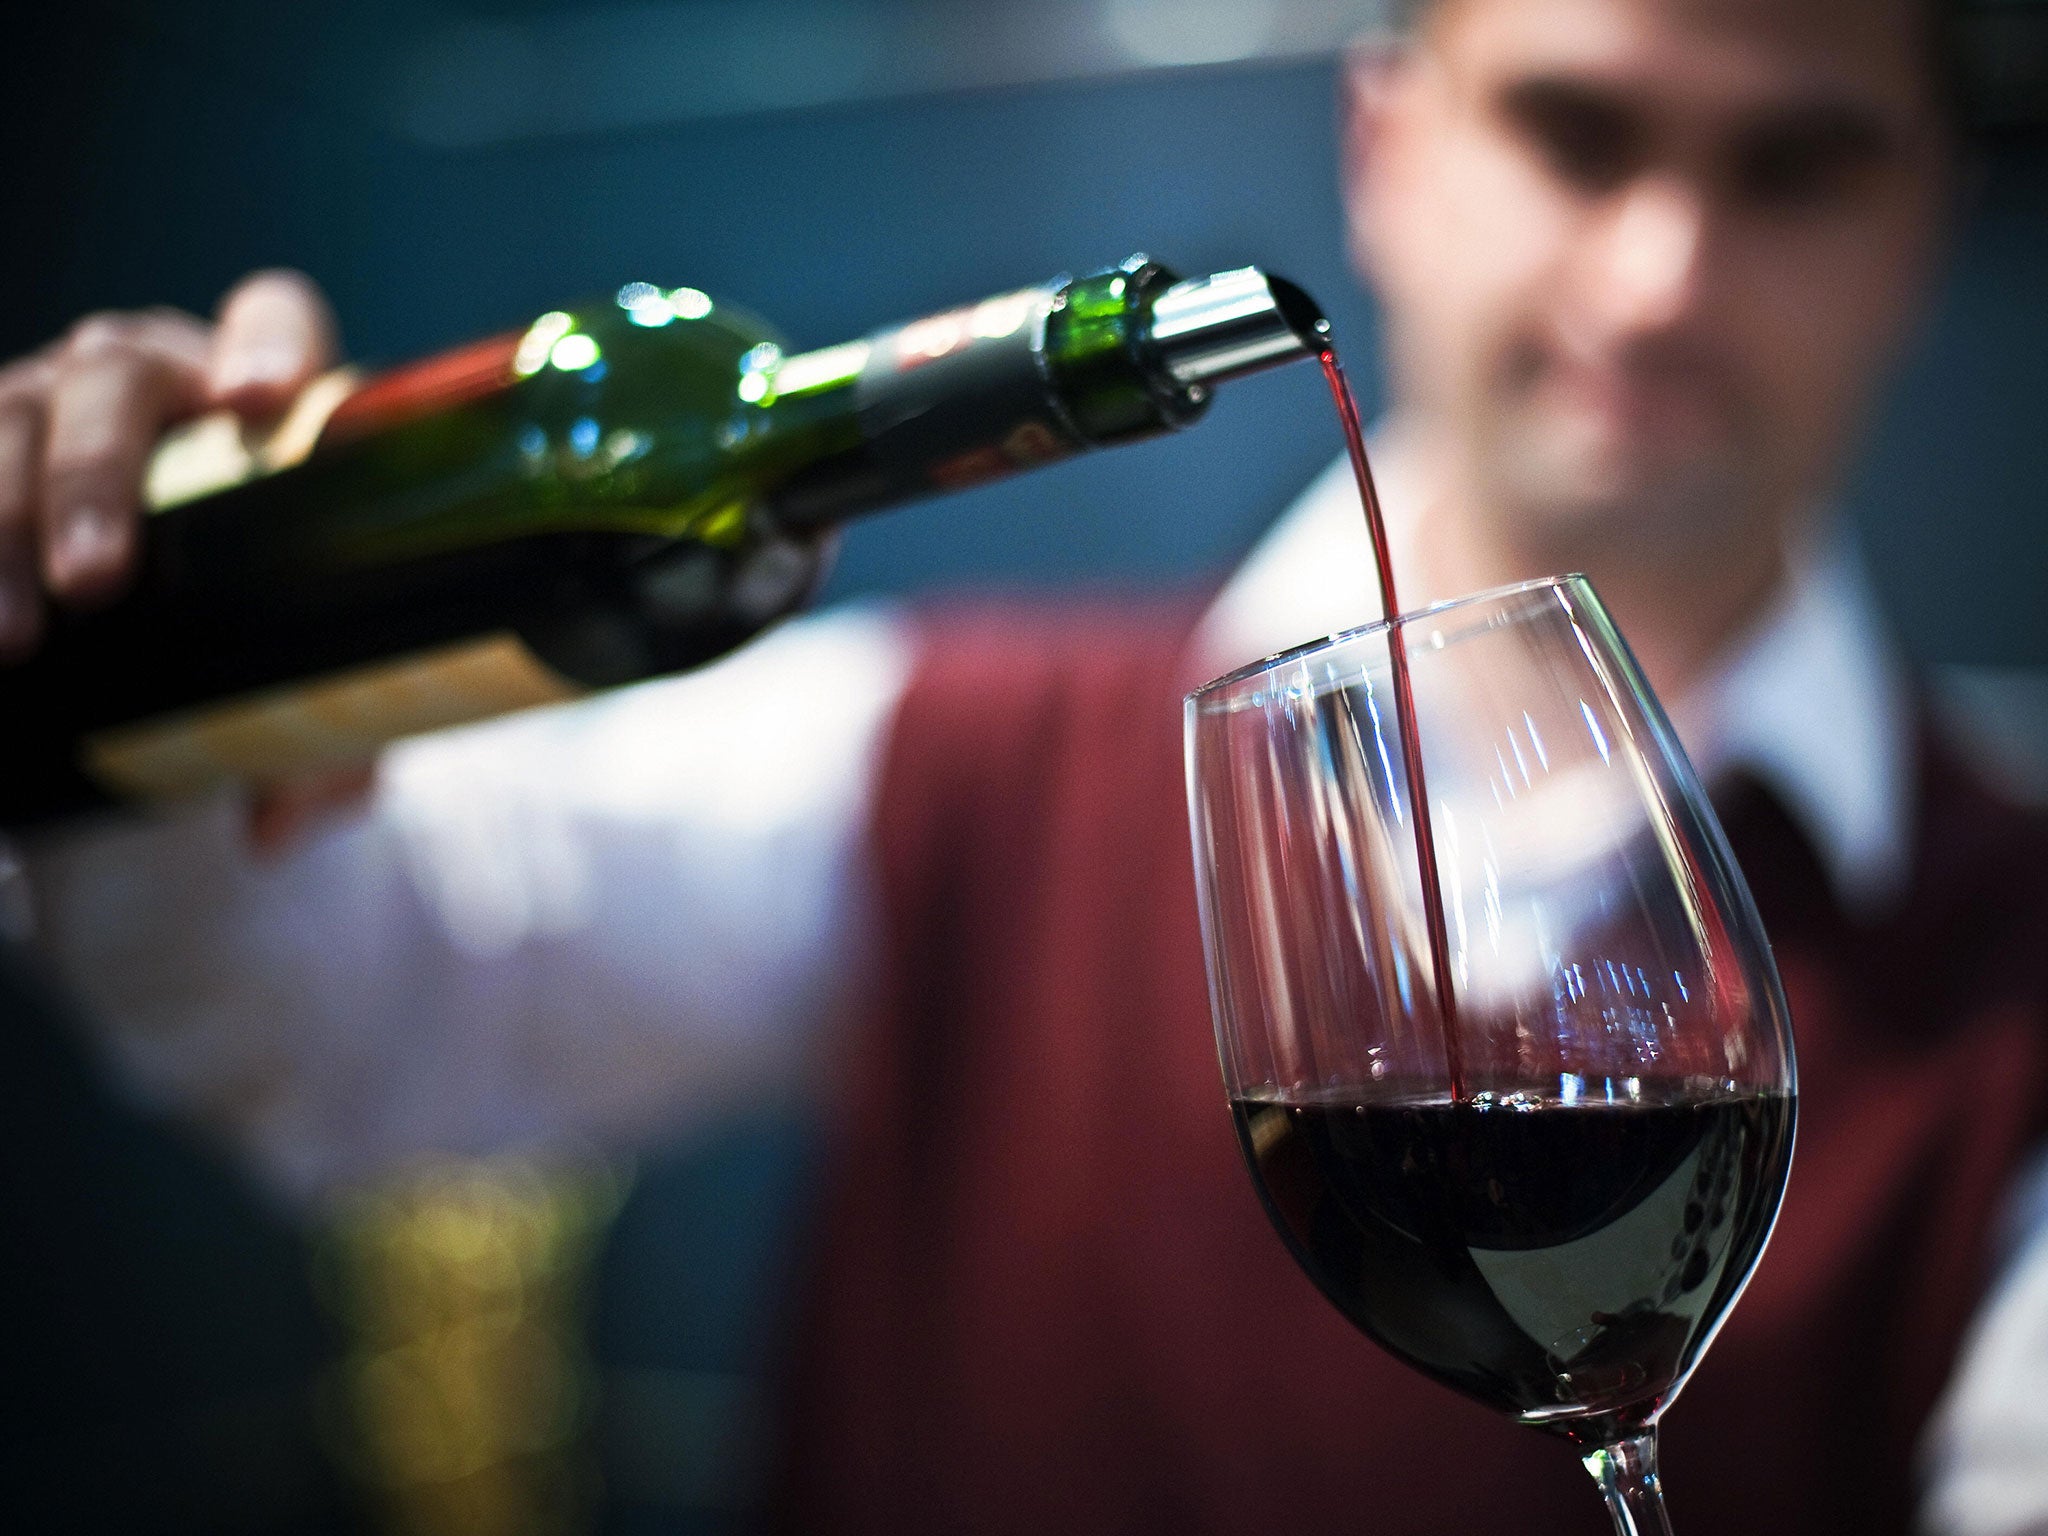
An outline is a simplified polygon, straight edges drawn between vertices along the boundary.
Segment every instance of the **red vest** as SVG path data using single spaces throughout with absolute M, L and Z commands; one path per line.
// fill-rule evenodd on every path
M 1600 1532 L 1597 1492 L 1566 1443 L 1495 1417 L 1400 1365 L 1352 1330 L 1292 1263 L 1260 1210 L 1228 1122 L 1213 1042 L 1192 884 L 1178 711 L 1187 624 L 1176 614 L 1107 618 L 1067 612 L 936 620 L 893 735 L 875 832 L 884 888 L 884 1001 L 841 1061 L 825 1198 L 786 1405 L 781 1524 L 800 1532 L 1161 1532 Z M 1914 884 L 1902 908 L 1872 927 L 1843 916 L 1810 849 L 1766 796 L 1730 810 L 1731 832 L 1771 933 L 1795 1021 L 1802 1093 L 1796 1158 L 1780 1223 L 1754 1280 L 1664 1426 L 1666 1487 L 1678 1529 L 1876 1533 L 1910 1529 L 1916 1441 L 1987 1279 L 1992 1228 L 2008 1178 L 2048 1123 L 2048 828 L 1996 799 L 1932 747 L 1923 756 Z

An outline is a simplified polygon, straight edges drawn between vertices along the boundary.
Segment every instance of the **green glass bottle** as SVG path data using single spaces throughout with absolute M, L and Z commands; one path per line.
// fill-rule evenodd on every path
M 1301 291 L 1250 268 L 1187 282 L 1140 256 L 1111 270 L 992 298 L 823 350 L 788 356 L 760 320 L 692 289 L 629 284 L 611 300 L 541 316 L 526 328 L 367 378 L 328 377 L 260 440 L 221 417 L 174 434 L 151 462 L 142 564 L 132 590 L 103 612 L 60 615 L 35 658 L 1 673 L 0 823 L 16 824 L 111 800 L 162 798 L 232 780 L 275 782 L 367 760 L 388 739 L 706 662 L 799 605 L 817 585 L 826 530 L 855 515 L 1188 424 L 1201 413 L 1214 382 L 1321 350 L 1327 326 Z

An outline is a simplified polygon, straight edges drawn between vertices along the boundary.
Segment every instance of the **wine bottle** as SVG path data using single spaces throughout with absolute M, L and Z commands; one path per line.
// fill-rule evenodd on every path
M 826 529 L 856 515 L 1189 424 L 1218 381 L 1321 350 L 1326 324 L 1300 289 L 1250 268 L 1185 282 L 1142 256 L 1103 272 L 996 297 L 826 349 L 789 355 L 762 321 L 693 289 L 627 284 L 611 300 L 542 315 L 526 328 L 363 379 L 336 373 L 310 387 L 277 426 L 257 437 L 226 417 L 203 420 L 166 439 L 150 463 L 142 554 L 133 588 L 104 611 L 59 614 L 32 660 L 0 672 L 0 823 L 16 824 L 103 802 L 170 797 L 230 781 L 275 782 L 367 760 L 386 740 L 702 663 L 730 649 L 803 601 L 817 584 Z

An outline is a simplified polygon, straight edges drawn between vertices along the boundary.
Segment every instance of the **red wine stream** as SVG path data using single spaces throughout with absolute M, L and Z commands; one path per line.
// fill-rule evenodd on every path
M 1334 348 L 1326 347 L 1318 356 L 1341 421 L 1374 552 L 1383 616 L 1387 621 L 1397 717 L 1420 877 L 1433 979 L 1453 1101 L 1466 1099 L 1464 1070 L 1456 1025 L 1456 1006 L 1450 970 L 1450 954 L 1406 644 L 1385 521 L 1365 449 L 1359 411 Z

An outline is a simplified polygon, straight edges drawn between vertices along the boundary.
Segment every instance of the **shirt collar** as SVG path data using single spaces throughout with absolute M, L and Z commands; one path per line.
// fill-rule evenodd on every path
M 1865 566 L 1846 532 L 1837 531 L 1825 540 L 1791 552 L 1790 576 L 1772 608 L 1711 674 L 1673 707 L 1673 718 L 1704 779 L 1745 768 L 1775 792 L 1819 852 L 1838 897 L 1848 909 L 1866 916 L 1882 911 L 1899 897 L 1909 873 L 1917 781 L 1910 696 L 1903 663 L 1881 618 Z
M 1668 702 L 1675 725 L 1704 781 L 1746 769 L 1776 794 L 1817 850 L 1839 899 L 1855 914 L 1872 916 L 1897 899 L 1909 871 L 1915 783 L 1911 709 L 1903 664 L 1881 619 L 1864 565 L 1845 533 L 1791 550 L 1788 580 L 1774 605 L 1683 698 Z M 1204 678 L 1324 634 L 1370 622 L 1379 615 L 1370 550 L 1348 464 L 1340 460 L 1317 478 L 1268 533 L 1223 589 L 1196 632 L 1195 664 Z M 1415 479 L 1399 454 L 1375 449 L 1375 469 L 1396 550 L 1412 540 Z

